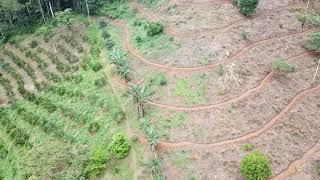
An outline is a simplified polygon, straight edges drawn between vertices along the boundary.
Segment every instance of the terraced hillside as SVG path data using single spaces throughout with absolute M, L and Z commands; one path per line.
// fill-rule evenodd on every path
M 260 0 L 255 14 L 250 17 L 243 16 L 231 1 L 140 0 L 106 3 L 100 10 L 98 15 L 86 17 L 76 17 L 71 27 L 64 26 L 54 27 L 52 36 L 40 32 L 46 27 L 52 27 L 45 24 L 34 33 L 22 39 L 19 35 L 2 45 L 0 52 L 1 133 L 0 140 L 0 179 L 184 179 L 246 179 L 242 165 L 245 158 L 257 152 L 263 155 L 270 169 L 269 179 L 319 179 L 320 121 L 320 75 L 315 73 L 319 67 L 319 50 L 312 48 L 311 38 L 318 36 L 320 24 L 316 1 L 284 0 Z

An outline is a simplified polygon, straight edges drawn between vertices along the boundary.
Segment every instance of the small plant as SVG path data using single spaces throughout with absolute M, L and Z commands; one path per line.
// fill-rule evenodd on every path
M 258 151 L 255 151 L 251 153 L 246 155 L 241 161 L 240 166 L 240 171 L 245 180 L 264 180 L 271 176 L 272 175 L 271 170 L 269 163 L 269 161 L 265 155 Z
M 109 155 L 106 147 L 105 146 L 101 146 L 93 150 L 89 156 L 89 160 L 87 162 L 85 166 L 85 173 L 86 177 L 91 178 L 89 179 L 94 178 L 100 174 L 106 167 L 107 164 L 106 164 L 110 158 L 110 155 Z
M 38 46 L 38 42 L 34 40 L 30 42 L 29 46 L 32 48 L 34 48 Z
M 111 152 L 116 158 L 121 159 L 125 158 L 128 154 L 130 149 L 130 145 L 128 140 L 123 134 L 119 133 L 112 135 L 112 141 L 109 147 L 109 148 Z
M 236 5 L 241 13 L 246 16 L 250 16 L 254 14 L 256 12 L 256 8 L 257 8 L 259 2 L 257 1 L 259 0 L 237 0 L 235 1 Z
M 316 171 L 318 176 L 320 176 L 320 163 L 318 162 L 316 166 Z
M 143 38 L 142 37 L 138 35 L 138 36 L 135 37 L 135 42 L 139 45 L 143 43 Z
M 100 128 L 100 126 L 98 122 L 94 122 L 90 123 L 90 124 L 88 128 L 88 131 L 93 134 L 94 133 L 96 133 Z
M 102 67 L 101 63 L 97 62 L 90 64 L 91 68 L 94 72 L 96 72 L 102 69 Z
M 132 97 L 133 103 L 136 103 L 137 105 L 137 109 L 139 117 L 139 118 L 143 118 L 145 114 L 144 105 L 146 99 L 151 95 L 147 89 L 145 85 L 141 84 L 133 84 L 131 88 L 130 94 Z
M 320 15 L 316 14 L 312 16 L 310 22 L 311 20 L 311 24 L 314 26 L 319 26 L 320 24 Z
M 318 53 L 320 52 L 320 31 L 318 32 L 312 32 L 309 37 L 307 47 L 309 50 L 314 51 Z
M 120 74 L 121 78 L 123 78 L 128 81 L 130 80 L 131 71 L 129 69 L 129 65 L 127 59 L 126 61 L 127 54 L 123 51 L 120 49 L 116 49 L 116 48 L 109 52 L 109 59 L 111 60 L 111 64 L 114 64 L 116 66 L 117 72 L 118 73 Z
M 249 30 L 246 29 L 242 31 L 241 34 L 243 38 L 243 39 L 248 40 L 249 34 L 250 33 Z
M 96 79 L 94 84 L 96 84 L 94 85 L 100 88 L 105 86 L 107 82 L 106 79 L 107 78 L 101 77 L 103 78 Z
M 224 64 L 220 64 L 218 69 L 218 73 L 221 77 L 222 76 L 225 74 L 226 68 Z
M 242 150 L 247 152 L 253 150 L 254 148 L 255 147 L 251 144 L 243 144 L 242 146 Z
M 301 14 L 298 18 L 298 19 L 301 23 L 302 28 L 303 27 L 307 24 L 308 20 L 308 16 L 304 14 Z
M 150 22 L 145 26 L 147 27 L 145 27 L 147 31 L 147 35 L 151 37 L 161 34 L 164 30 L 164 25 L 160 24 L 162 23 L 156 22 Z
M 153 179 L 158 180 L 163 180 L 165 179 L 163 175 L 162 176 L 161 164 L 161 160 L 158 158 L 154 158 L 156 159 L 152 159 L 145 163 L 144 164 L 147 168 L 151 170 L 153 178 Z
M 282 59 L 278 59 L 272 62 L 272 70 L 277 74 L 284 74 L 292 72 L 294 72 L 296 68 L 296 66 L 292 64 L 289 64 L 286 60 Z

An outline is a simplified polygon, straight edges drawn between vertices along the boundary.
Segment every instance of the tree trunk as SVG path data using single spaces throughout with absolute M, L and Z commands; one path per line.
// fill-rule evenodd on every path
M 55 43 L 53 43 L 53 48 L 54 46 L 55 53 L 57 53 L 57 49 Z
M 90 13 L 87 0 L 85 0 L 86 4 L 87 11 L 89 23 L 90 27 L 91 25 Z
M 312 84 L 314 84 L 315 80 L 316 79 L 319 68 L 320 63 L 320 59 L 319 58 L 317 66 L 316 71 L 313 78 Z
M 143 118 L 144 116 L 144 106 L 142 102 L 138 103 L 139 105 L 138 104 L 140 111 L 139 110 L 140 118 Z
M 0 29 L 0 33 L 3 39 L 4 35 L 1 28 Z
M 45 22 L 45 18 L 42 6 L 40 0 L 38 0 L 38 2 L 42 16 L 42 17 Z
M 30 15 L 30 11 L 28 5 L 26 5 L 27 10 L 29 17 Z
M 12 27 L 14 27 L 14 25 L 10 14 L 9 21 Z
M 47 16 L 50 16 L 50 12 L 49 9 L 50 9 L 48 5 L 48 2 L 45 0 L 45 3 Z
M 52 9 L 51 2 L 49 1 L 50 13 L 51 11 L 52 18 L 54 18 L 54 14 Z

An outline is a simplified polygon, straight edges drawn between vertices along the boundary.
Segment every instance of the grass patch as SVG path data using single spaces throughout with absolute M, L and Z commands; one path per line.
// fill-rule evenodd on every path
M 181 169 L 188 169 L 189 165 L 190 163 L 191 165 L 192 159 L 191 155 L 186 152 L 182 150 L 176 150 L 178 151 L 174 151 L 168 154 L 169 158 L 173 164 L 177 167 Z
M 142 54 L 148 58 L 157 59 L 161 58 L 164 54 L 168 55 L 174 52 L 178 47 L 179 49 L 179 44 L 175 42 L 173 38 L 166 35 L 160 31 L 159 34 L 152 36 L 148 36 L 148 28 L 151 22 L 144 20 L 140 19 L 136 16 L 134 11 L 129 7 L 128 2 L 119 2 L 110 4 L 109 4 L 102 8 L 101 12 L 102 14 L 110 17 L 115 18 L 123 19 L 127 21 L 130 32 L 133 34 L 130 39 L 131 44 L 137 48 Z M 144 1 L 149 2 L 153 5 L 153 1 Z
M 206 102 L 208 100 L 204 97 L 207 87 L 207 82 L 206 84 L 207 76 L 209 76 L 205 73 L 197 75 L 188 77 L 181 79 L 179 79 L 173 92 L 175 96 L 181 96 L 186 104 L 197 104 Z
M 170 134 L 170 129 L 175 128 L 179 128 L 184 126 L 186 119 L 186 114 L 184 113 L 175 113 L 173 114 L 167 118 L 163 119 L 160 119 L 155 125 L 158 130 L 160 136 L 164 137 L 165 138 L 169 138 Z

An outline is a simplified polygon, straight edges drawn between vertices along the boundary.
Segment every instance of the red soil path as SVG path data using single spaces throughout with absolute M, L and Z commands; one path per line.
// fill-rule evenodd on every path
M 295 8 L 302 8 L 306 6 L 303 4 L 296 4 L 294 5 L 290 5 L 282 7 L 277 8 L 272 10 L 273 11 L 267 10 L 261 11 L 255 15 L 249 18 L 247 17 L 243 17 L 238 20 L 236 20 L 222 27 L 218 28 L 209 29 L 199 30 L 192 32 L 180 32 L 171 28 L 167 27 L 165 29 L 165 33 L 167 33 L 169 35 L 177 37 L 186 36 L 192 36 L 199 35 L 211 32 L 220 30 L 222 31 L 226 31 L 241 24 L 242 23 L 250 19 L 256 18 L 256 17 L 269 15 L 275 12 L 283 10 L 287 10 Z M 148 19 L 159 21 L 159 18 L 158 18 L 150 11 L 142 6 L 138 4 L 135 4 L 136 9 L 137 8 L 146 15 Z
M 222 64 L 228 63 L 243 55 L 244 53 L 253 48 L 257 46 L 266 42 L 278 39 L 302 34 L 307 33 L 311 31 L 311 29 L 306 29 L 302 31 L 292 33 L 284 35 L 268 38 L 263 39 L 255 42 L 247 46 L 241 50 L 237 53 L 217 63 L 212 64 L 208 65 L 193 67 L 177 67 L 169 66 L 164 64 L 156 63 L 150 61 L 144 58 L 135 48 L 130 45 L 130 34 L 129 30 L 127 26 L 124 22 L 119 20 L 114 20 L 116 21 L 112 21 L 112 24 L 122 29 L 123 33 L 123 41 L 125 49 L 129 52 L 129 54 L 138 60 L 146 64 L 154 67 L 168 70 L 181 71 L 196 71 L 208 69 L 216 67 Z
M 291 175 L 296 173 L 297 169 L 297 167 L 301 166 L 314 154 L 319 152 L 320 150 L 320 140 L 308 150 L 299 158 L 289 163 L 288 167 L 272 178 L 272 180 L 283 180 L 287 177 Z
M 207 148 L 226 145 L 231 144 L 242 142 L 258 136 L 260 135 L 271 128 L 276 123 L 288 113 L 290 109 L 294 106 L 297 101 L 308 95 L 318 91 L 320 90 L 320 84 L 318 85 L 307 88 L 295 95 L 282 111 L 281 111 L 276 115 L 269 121 L 260 128 L 251 132 L 249 132 L 241 136 L 234 138 L 232 138 L 225 140 L 215 142 L 201 143 L 185 141 L 176 141 L 174 142 L 162 140 L 158 141 L 158 146 L 159 144 L 160 149 L 164 149 L 173 148 L 184 146 L 193 146 L 199 148 Z M 141 142 L 145 142 L 146 141 L 144 137 L 138 134 L 139 138 L 140 136 Z

